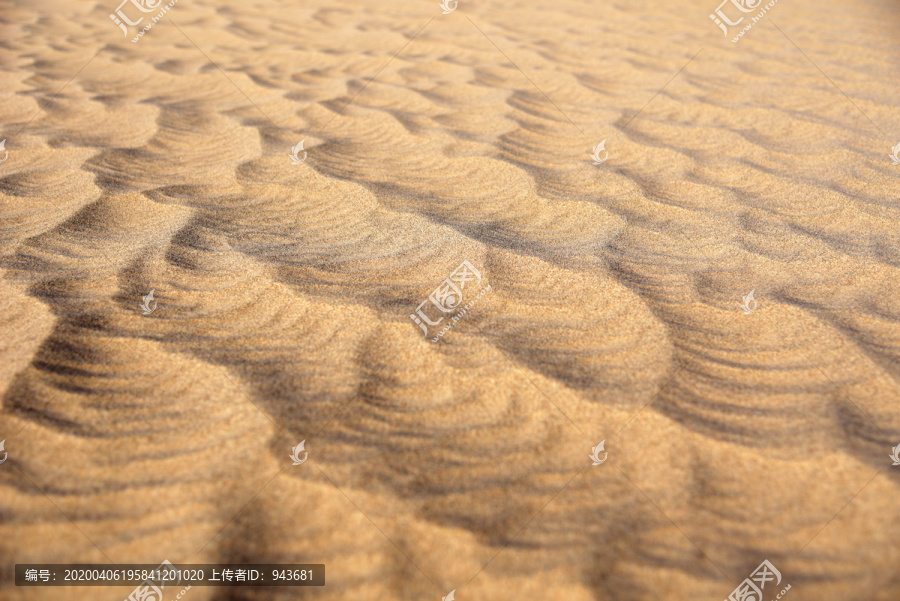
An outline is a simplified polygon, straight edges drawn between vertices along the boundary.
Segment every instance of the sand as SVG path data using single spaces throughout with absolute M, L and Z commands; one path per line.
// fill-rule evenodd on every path
M 0 166 L 0 435 L 9 458 L 0 466 L 0 592 L 5 599 L 120 601 L 130 588 L 16 588 L 11 581 L 15 563 L 324 563 L 325 588 L 193 588 L 188 601 L 303 599 L 353 600 L 501 600 L 720 601 L 767 559 L 783 577 L 763 590 L 770 601 L 789 583 L 788 601 L 893 601 L 900 597 L 900 470 L 888 456 L 900 440 L 900 236 L 897 225 L 899 169 L 888 156 L 900 140 L 899 5 L 884 1 L 780 1 L 736 43 L 709 18 L 717 2 L 468 2 L 445 14 L 438 1 L 178 2 L 135 43 L 109 17 L 117 2 L 22 1 L 1 3 L 0 132 L 8 157 Z M 291 449 L 303 441 L 307 460 L 292 466 Z

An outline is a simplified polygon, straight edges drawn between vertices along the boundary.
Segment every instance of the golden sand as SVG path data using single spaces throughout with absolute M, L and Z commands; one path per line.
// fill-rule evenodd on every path
M 470 2 L 444 15 L 437 1 L 179 2 L 135 43 L 108 18 L 118 2 L 20 1 L 1 4 L 0 121 L 8 159 L 0 165 L 0 391 L 0 434 L 9 457 L 0 467 L 0 591 L 5 599 L 121 601 L 127 588 L 17 588 L 11 583 L 15 563 L 325 563 L 326 588 L 191 588 L 188 601 L 315 598 L 342 601 L 439 599 L 454 590 L 455 600 L 720 601 L 767 558 L 783 576 L 763 592 L 770 601 L 788 584 L 787 601 L 895 601 L 900 598 L 898 473 L 888 455 L 900 439 L 900 236 L 897 225 L 899 169 L 887 155 L 900 140 L 900 7 L 891 2 L 781 0 L 735 44 L 709 18 L 717 2 Z M 490 287 L 434 344 L 437 327 L 422 329 L 410 318 L 421 304 L 432 320 L 442 313 L 427 299 L 466 260 L 481 277 L 461 290 L 465 304 Z M 309 459 L 296 467 L 288 455 L 301 440 Z M 608 460 L 592 466 L 591 449 L 603 440 Z

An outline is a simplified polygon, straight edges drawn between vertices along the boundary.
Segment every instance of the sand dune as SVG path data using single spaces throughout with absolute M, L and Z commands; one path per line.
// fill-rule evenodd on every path
M 0 120 L 8 158 L 0 166 L 0 434 L 9 457 L 0 467 L 0 591 L 8 599 L 123 599 L 129 588 L 16 588 L 11 581 L 15 563 L 325 563 L 326 588 L 192 588 L 188 599 L 438 599 L 455 589 L 456 600 L 723 600 L 766 558 L 783 577 L 764 589 L 769 601 L 789 583 L 788 601 L 892 601 L 900 597 L 898 474 L 888 454 L 900 441 L 900 235 L 897 228 L 899 167 L 887 156 L 900 139 L 899 8 L 891 2 L 779 2 L 735 44 L 709 18 L 716 2 L 467 2 L 444 15 L 438 2 L 216 2 L 180 0 L 135 43 L 108 18 L 117 3 L 3 2 L 0 62 Z M 303 439 L 310 457 L 291 466 L 290 449 Z M 593 466 L 589 454 L 602 440 L 608 460 Z

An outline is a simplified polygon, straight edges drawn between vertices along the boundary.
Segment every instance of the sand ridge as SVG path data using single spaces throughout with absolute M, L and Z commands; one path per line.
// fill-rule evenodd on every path
M 1 3 L 0 120 L 9 158 L 0 165 L 0 433 L 10 457 L 0 468 L 0 589 L 10 599 L 123 599 L 125 588 L 15 588 L 10 582 L 14 563 L 305 562 L 327 564 L 326 588 L 191 589 L 189 599 L 437 599 L 455 589 L 456 599 L 723 600 L 765 558 L 779 567 L 791 600 L 890 601 L 900 596 L 896 471 L 887 455 L 900 441 L 900 294 L 896 168 L 886 154 L 899 142 L 897 6 L 886 2 L 780 2 L 735 45 L 708 18 L 716 3 L 466 2 L 444 15 L 437 1 L 179 2 L 135 44 L 108 19 L 116 2 L 76 5 L 45 0 Z M 477 269 L 486 294 L 435 344 L 409 317 L 466 260 Z M 291 467 L 290 448 L 305 439 L 309 461 Z M 594 467 L 587 455 L 603 439 L 610 458 Z M 590 151 L 604 139 L 608 159 L 594 166 Z M 138 304 L 153 289 L 157 308 L 144 316 Z M 306 158 L 296 166 L 287 155 L 303 139 Z M 757 303 L 745 314 L 740 302 L 753 289 Z

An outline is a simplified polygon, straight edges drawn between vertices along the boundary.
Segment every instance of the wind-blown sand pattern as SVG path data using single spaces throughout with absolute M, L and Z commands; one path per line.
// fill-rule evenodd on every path
M 708 18 L 717 2 L 460 2 L 445 16 L 436 0 L 382 3 L 342 0 L 295 3 L 181 0 L 135 44 L 109 20 L 118 2 L 27 1 L 1 3 L 0 122 L 8 159 L 0 165 L 0 387 L 0 434 L 9 457 L 0 467 L 0 586 L 5 599 L 122 600 L 131 588 L 21 588 L 11 583 L 15 563 L 325 563 L 325 588 L 191 588 L 188 601 L 293 599 L 366 600 L 500 600 L 721 601 L 766 558 L 783 576 L 763 592 L 770 601 L 789 583 L 788 601 L 894 601 L 900 597 L 900 472 L 888 456 L 900 440 L 900 169 L 886 156 L 900 140 L 900 7 L 887 1 L 781 1 L 736 44 Z M 434 344 L 409 316 L 465 259 L 482 277 L 462 291 L 466 303 L 487 284 L 491 288 Z M 297 467 L 287 455 L 302 439 L 310 456 Z M 596 467 L 587 455 L 602 440 L 609 459 Z M 286 155 L 303 139 L 307 158 L 297 166 Z M 608 159 L 595 166 L 588 154 L 604 139 Z M 152 289 L 157 308 L 146 316 L 138 305 Z M 752 289 L 756 303 L 746 314 L 740 303 Z

